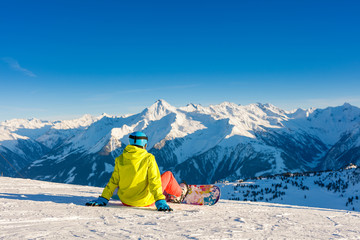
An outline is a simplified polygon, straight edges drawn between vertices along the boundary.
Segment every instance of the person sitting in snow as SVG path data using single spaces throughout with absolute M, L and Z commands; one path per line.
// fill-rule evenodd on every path
M 148 139 L 144 133 L 140 132 L 135 132 L 129 135 L 129 140 L 130 144 L 126 147 L 121 155 L 115 159 L 115 165 L 114 170 L 110 179 L 99 198 L 95 200 L 86 203 L 87 206 L 105 206 L 113 195 L 114 191 L 118 189 L 118 195 L 124 206 L 145 207 L 155 205 L 158 211 L 172 211 L 166 201 L 173 202 L 181 202 L 185 196 L 188 190 L 187 184 L 183 183 L 179 185 L 170 170 L 160 176 L 159 169 L 154 156 L 146 151 Z

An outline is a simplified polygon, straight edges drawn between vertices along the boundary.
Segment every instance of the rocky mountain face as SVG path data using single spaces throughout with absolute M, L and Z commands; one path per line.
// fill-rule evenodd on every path
M 193 104 L 178 108 L 172 106 L 162 99 L 140 113 L 118 117 L 105 115 L 94 117 L 87 115 L 80 119 L 69 121 L 49 122 L 37 120 L 13 120 L 0 123 L 0 152 L 13 166 L 12 168 L 0 155 L 0 171 L 7 176 L 17 176 L 16 170 L 26 177 L 43 180 L 98 186 L 104 186 L 110 177 L 114 166 L 114 160 L 122 151 L 128 143 L 128 135 L 134 131 L 144 131 L 149 137 L 148 151 L 155 155 L 161 171 L 172 170 L 179 181 L 184 180 L 190 183 L 212 183 L 219 180 L 233 180 L 264 175 L 271 175 L 286 172 L 300 172 L 341 168 L 351 163 L 360 165 L 360 109 L 349 104 L 323 109 L 299 109 L 290 112 L 282 110 L 270 104 L 252 104 L 244 106 L 226 102 L 206 107 Z

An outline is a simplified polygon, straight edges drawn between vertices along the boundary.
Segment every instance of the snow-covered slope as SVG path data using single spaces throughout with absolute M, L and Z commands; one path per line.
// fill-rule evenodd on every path
M 199 206 L 171 204 L 174 211 L 169 213 L 159 212 L 152 208 L 134 208 L 122 206 L 119 201 L 111 200 L 107 207 L 85 207 L 84 203 L 97 197 L 101 193 L 102 188 L 46 182 L 30 180 L 0 177 L 0 239 L 76 239 L 80 238 L 101 239 L 259 239 L 357 239 L 360 235 L 360 212 L 316 208 L 260 202 L 249 202 L 221 200 L 214 206 Z
M 99 117 L 84 116 L 82 120 L 53 123 L 39 121 L 35 123 L 1 123 L 0 136 L 10 135 L 14 138 L 26 138 L 45 148 L 37 158 L 32 158 L 32 164 L 21 172 L 30 178 L 89 185 L 103 186 L 109 178 L 114 164 L 114 158 L 118 156 L 127 144 L 129 133 L 140 130 L 145 132 L 150 137 L 148 151 L 154 154 L 160 167 L 161 171 L 170 170 L 174 172 L 178 180 L 184 179 L 189 183 L 210 183 L 222 179 L 234 180 L 244 178 L 288 172 L 298 172 L 331 169 L 338 169 L 352 163 L 360 165 L 360 109 L 348 104 L 342 106 L 323 109 L 296 110 L 289 112 L 280 109 L 270 104 L 252 104 L 245 106 L 227 102 L 206 107 L 194 104 L 178 108 L 172 106 L 164 100 L 160 100 L 137 114 L 119 117 L 103 115 Z M 7 142 L 0 141 L 0 152 L 10 149 L 6 147 Z M 18 140 L 11 142 L 16 153 Z
M 281 175 L 262 177 L 241 181 L 226 183 L 219 183 L 218 185 L 222 190 L 222 198 L 243 201 L 266 202 L 305 206 L 360 211 L 360 167 L 353 166 L 337 171 L 316 172 L 308 173 L 295 173 L 297 174 L 286 173 Z

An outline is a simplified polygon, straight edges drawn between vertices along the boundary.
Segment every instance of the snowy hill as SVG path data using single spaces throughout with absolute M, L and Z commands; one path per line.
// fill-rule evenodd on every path
M 270 104 L 252 104 L 245 106 L 227 102 L 206 107 L 194 104 L 176 108 L 162 99 L 137 114 L 118 117 L 105 115 L 94 117 L 87 115 L 78 120 L 52 122 L 36 120 L 13 120 L 0 123 L 0 152 L 14 167 L 10 167 L 4 160 L 0 161 L 0 170 L 6 176 L 17 176 L 15 169 L 25 176 L 34 179 L 97 186 L 103 186 L 108 180 L 113 169 L 114 161 L 128 143 L 128 136 L 131 132 L 140 130 L 145 132 L 150 138 L 148 151 L 155 155 L 161 171 L 170 170 L 174 172 L 178 180 L 184 179 L 189 183 L 212 183 L 221 179 L 226 179 L 231 181 L 264 175 L 270 175 L 287 172 L 298 172 L 339 169 L 351 163 L 360 165 L 360 109 L 348 104 L 342 106 L 323 109 L 298 109 L 290 112 L 282 110 Z
M 174 211 L 169 213 L 159 212 L 152 208 L 134 208 L 122 206 L 119 201 L 111 200 L 107 207 L 87 207 L 83 204 L 101 194 L 102 188 L 12 178 L 0 177 L 0 239 L 70 239 L 81 238 L 104 239 L 262 239 L 357 239 L 360 235 L 360 212 L 326 209 L 259 202 L 249 202 L 221 200 L 214 206 L 199 206 L 171 204 Z
M 360 211 L 360 167 L 353 166 L 337 171 L 316 172 L 308 173 L 295 173 L 297 174 L 287 173 L 274 176 L 260 177 L 243 181 L 227 183 L 219 183 L 218 185 L 222 190 L 222 198 L 241 201 L 266 202 L 314 207 L 338 209 Z

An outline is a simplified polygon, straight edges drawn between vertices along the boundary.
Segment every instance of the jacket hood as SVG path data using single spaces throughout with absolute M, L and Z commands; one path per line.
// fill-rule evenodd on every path
M 144 158 L 148 153 L 146 149 L 144 149 L 137 147 L 133 145 L 127 145 L 123 152 L 123 157 L 130 160 L 140 160 Z

